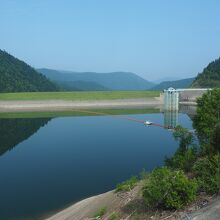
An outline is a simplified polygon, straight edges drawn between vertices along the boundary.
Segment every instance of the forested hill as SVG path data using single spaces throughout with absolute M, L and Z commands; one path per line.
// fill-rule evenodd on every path
M 71 84 L 73 88 L 73 91 L 77 86 L 78 90 L 86 86 L 84 85 L 92 83 L 90 87 L 94 90 L 145 90 L 151 88 L 154 84 L 148 81 L 133 73 L 129 72 L 113 72 L 107 73 L 85 72 L 78 72 L 64 71 L 48 69 L 38 69 L 38 71 L 46 76 L 51 80 L 57 83 L 57 84 L 65 89 L 67 82 L 68 84 L 68 90 L 71 90 Z
M 162 90 L 166 89 L 170 87 L 177 88 L 186 88 L 190 87 L 194 79 L 195 78 L 186 78 L 188 79 L 184 79 L 172 81 L 166 81 L 162 82 L 159 84 L 153 87 L 152 90 Z
M 57 86 L 48 79 L 43 75 L 39 73 L 33 68 L 28 65 L 24 62 L 16 58 L 4 51 L 0 50 L 0 92 L 15 92 L 36 91 L 54 91 L 58 90 Z
M 220 87 L 220 58 L 212 62 L 204 69 L 202 73 L 199 73 L 197 77 L 195 79 L 192 84 L 192 87 L 202 87 L 206 88 L 211 87 Z

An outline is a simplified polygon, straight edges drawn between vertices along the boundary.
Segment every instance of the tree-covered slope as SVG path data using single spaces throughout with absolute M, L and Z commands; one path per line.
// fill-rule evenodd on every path
M 33 68 L 28 65 L 24 62 L 16 58 L 4 51 L 0 50 L 0 92 L 10 92 L 41 91 L 55 91 L 57 90 L 57 86 L 50 81 L 43 75 L 39 73 Z
M 190 87 L 194 79 L 195 78 L 186 78 L 188 79 L 184 79 L 172 81 L 166 81 L 162 82 L 159 84 L 153 87 L 152 90 L 162 90 L 166 89 L 170 87 L 177 88 L 186 88 Z
M 38 69 L 38 71 L 46 76 L 51 80 L 55 81 L 60 84 L 59 82 L 65 82 L 63 81 L 73 82 L 77 81 L 92 82 L 97 84 L 107 89 L 108 90 L 146 90 L 152 87 L 154 84 L 144 79 L 133 73 L 127 72 L 113 72 L 107 73 L 85 72 L 78 72 L 62 71 L 47 69 Z
M 203 71 L 203 72 L 198 74 L 198 75 L 195 79 L 192 84 L 192 87 L 202 87 L 206 88 L 211 87 L 219 87 L 220 85 L 220 58 L 214 61 L 209 64 L 208 65 Z

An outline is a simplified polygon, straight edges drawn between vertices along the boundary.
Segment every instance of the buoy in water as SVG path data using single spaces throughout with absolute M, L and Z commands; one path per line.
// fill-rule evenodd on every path
M 148 126 L 153 124 L 151 123 L 153 122 L 148 121 L 145 121 L 144 124 Z

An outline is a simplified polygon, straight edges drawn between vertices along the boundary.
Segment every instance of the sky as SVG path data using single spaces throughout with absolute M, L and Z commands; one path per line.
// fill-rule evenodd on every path
M 151 81 L 167 77 L 178 78 L 184 78 L 194 76 L 201 72 L 206 65 L 220 56 L 220 0 L 214 0 L 35 0 L 0 0 L 0 48 L 23 60 L 35 68 L 48 68 L 64 70 L 105 72 L 122 71 L 133 72 Z

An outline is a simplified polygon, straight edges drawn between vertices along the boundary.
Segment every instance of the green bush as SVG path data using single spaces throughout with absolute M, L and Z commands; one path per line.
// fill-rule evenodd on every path
M 203 96 L 197 100 L 197 112 L 194 118 L 193 119 L 193 127 L 196 129 L 197 133 L 201 146 L 202 154 L 205 155 L 210 154 L 208 155 L 213 155 L 220 151 L 220 97 L 220 88 L 216 88 L 216 89 L 211 90 L 203 94 Z
M 193 137 L 192 131 L 191 133 L 188 129 L 181 127 L 183 126 L 178 125 L 175 129 L 174 133 L 173 134 L 174 139 L 177 141 L 179 141 L 179 147 L 177 151 L 180 153 L 184 153 L 192 144 L 194 140 L 194 135 Z
M 194 148 L 190 148 L 183 152 L 178 151 L 170 158 L 165 158 L 165 162 L 166 166 L 167 166 L 173 169 L 177 169 L 184 170 L 186 172 L 190 172 L 193 166 L 193 165 L 197 158 L 197 150 Z
M 178 209 L 187 204 L 191 202 L 195 199 L 197 190 L 197 184 L 195 180 L 191 180 L 186 177 L 183 171 L 173 171 L 165 167 L 162 168 L 158 168 L 153 171 L 146 182 L 143 188 L 143 196 L 146 202 L 147 206 L 152 207 L 163 206 L 167 208 L 173 209 Z
M 103 216 L 107 211 L 107 207 L 103 207 L 101 208 L 100 208 L 94 216 L 95 218 Z
M 220 191 L 220 154 L 217 154 L 217 155 L 210 157 L 205 157 L 200 159 L 194 164 L 193 169 L 193 170 L 196 175 L 197 180 L 200 190 L 209 193 L 213 194 L 214 193 L 219 193 Z
M 191 171 L 192 167 L 198 156 L 198 150 L 196 145 L 194 143 L 193 145 L 194 139 L 194 137 L 192 133 L 185 128 L 181 127 L 182 126 L 177 126 L 173 134 L 175 140 L 179 141 L 179 146 L 177 150 L 174 155 L 170 158 L 165 158 L 165 165 L 173 169 L 178 169 L 183 170 L 187 172 Z
M 130 179 L 118 184 L 117 183 L 116 190 L 114 191 L 118 192 L 123 191 L 129 191 L 135 187 L 137 182 L 138 182 L 138 178 L 135 176 L 131 177 Z
M 142 169 L 142 170 L 139 175 L 140 180 L 144 180 L 148 178 L 149 174 L 145 169 Z
M 111 214 L 111 216 L 107 219 L 110 220 L 115 220 L 119 219 L 117 214 L 115 213 Z

